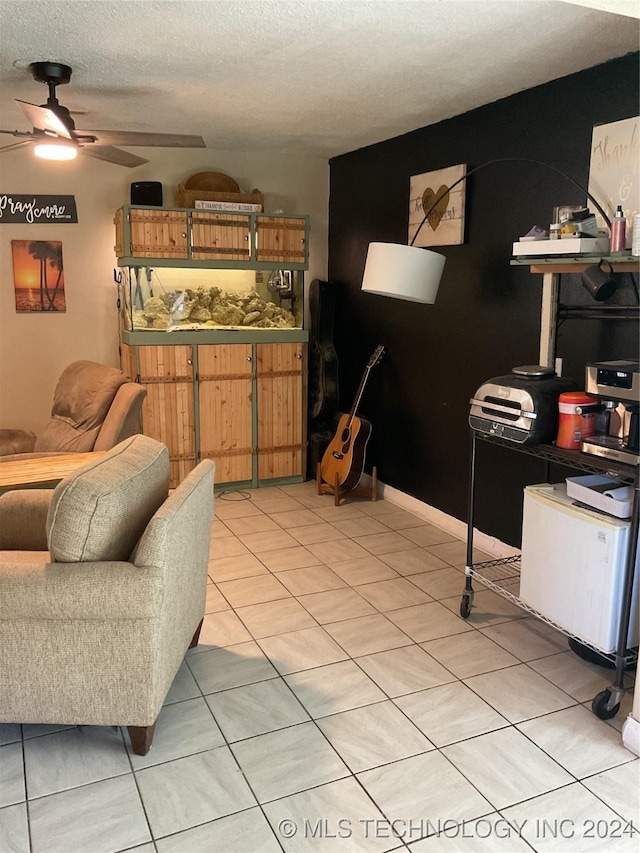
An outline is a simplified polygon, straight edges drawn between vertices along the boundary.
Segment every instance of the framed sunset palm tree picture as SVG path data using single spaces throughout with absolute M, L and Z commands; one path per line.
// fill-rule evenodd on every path
M 12 240 L 12 248 L 14 287 L 17 313 L 49 312 L 66 312 L 64 284 L 64 274 L 62 254 L 62 243 L 58 241 L 26 240 Z

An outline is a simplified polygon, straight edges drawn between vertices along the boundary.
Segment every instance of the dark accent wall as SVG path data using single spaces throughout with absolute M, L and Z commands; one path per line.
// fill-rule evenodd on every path
M 386 345 L 386 357 L 373 371 L 359 412 L 374 424 L 367 459 L 367 471 L 376 463 L 380 480 L 459 519 L 466 520 L 469 458 L 468 401 L 480 384 L 491 377 L 508 374 L 513 366 L 538 363 L 542 276 L 529 274 L 528 268 L 510 266 L 512 243 L 536 224 L 548 227 L 554 205 L 585 203 L 584 194 L 547 168 L 525 164 L 499 164 L 482 169 L 466 181 L 466 233 L 464 245 L 437 248 L 448 257 L 436 305 L 419 305 L 364 293 L 359 290 L 369 241 L 406 242 L 410 176 L 462 163 L 470 170 L 483 162 L 509 156 L 539 159 L 563 171 L 587 187 L 592 126 L 638 115 L 638 57 L 636 53 L 521 93 L 448 120 L 330 160 L 329 279 L 336 284 L 335 343 L 339 359 L 340 407 L 348 411 L 367 360 L 378 343 Z M 511 544 L 519 545 L 523 485 L 545 480 L 543 463 L 522 454 L 483 444 L 479 447 L 476 527 Z M 583 385 L 586 361 L 638 356 L 638 325 L 632 321 L 566 320 L 559 329 L 557 355 L 564 358 L 564 373 Z M 572 304 L 591 302 L 576 276 L 562 276 L 561 301 Z M 612 301 L 631 303 L 636 298 L 627 276 Z M 561 480 L 567 472 L 556 468 L 550 479 Z

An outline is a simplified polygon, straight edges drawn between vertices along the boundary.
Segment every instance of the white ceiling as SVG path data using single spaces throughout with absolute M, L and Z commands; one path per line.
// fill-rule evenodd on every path
M 638 49 L 637 8 L 637 0 L 185 0 L 1 0 L 0 5 L 0 128 L 30 130 L 12 98 L 39 104 L 46 100 L 46 87 L 35 82 L 25 68 L 33 60 L 57 60 L 73 66 L 72 83 L 57 90 L 60 101 L 69 108 L 87 110 L 75 119 L 78 128 L 194 133 L 203 135 L 209 148 L 236 150 L 258 149 L 328 157 L 396 136 Z M 2 168 L 25 152 L 19 151 L 3 155 Z M 2 136 L 0 145 L 16 142 L 12 136 Z

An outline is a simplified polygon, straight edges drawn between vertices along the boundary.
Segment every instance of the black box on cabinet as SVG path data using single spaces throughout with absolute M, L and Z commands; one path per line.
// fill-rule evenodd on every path
M 130 204 L 149 206 L 163 206 L 163 190 L 161 182 L 148 181 L 131 183 Z

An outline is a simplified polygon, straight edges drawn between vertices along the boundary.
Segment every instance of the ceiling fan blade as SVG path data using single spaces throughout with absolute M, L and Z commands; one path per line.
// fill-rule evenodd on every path
M 16 103 L 28 119 L 34 128 L 44 131 L 49 131 L 71 140 L 72 137 L 70 132 L 58 116 L 49 108 L 35 105 L 16 99 Z
M 6 134 L 11 135 L 17 137 L 21 137 L 25 138 L 34 139 L 35 135 L 33 132 L 13 130 L 13 131 L 8 130 L 0 129 L 0 134 Z
M 114 164 L 132 168 L 149 162 L 148 160 L 138 156 L 111 146 L 103 145 L 89 144 L 81 147 L 82 153 L 94 158 L 106 161 Z
M 75 130 L 75 136 L 81 141 L 83 136 L 95 137 L 98 144 L 103 145 L 161 147 L 196 148 L 202 148 L 207 147 L 202 136 L 177 134 L 132 132 L 113 130 Z
M 0 147 L 0 154 L 25 146 L 30 145 L 33 140 L 31 139 L 26 139 L 6 146 Z

